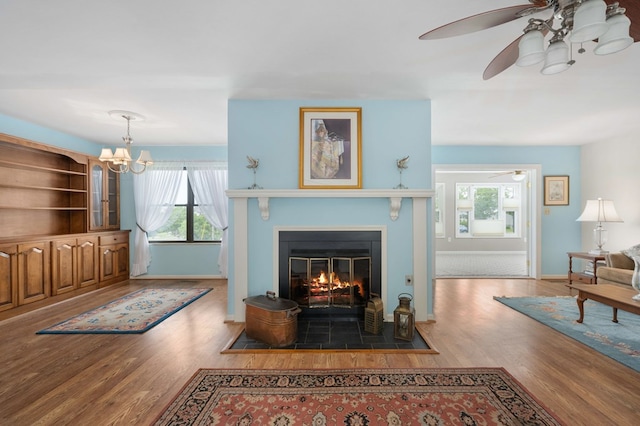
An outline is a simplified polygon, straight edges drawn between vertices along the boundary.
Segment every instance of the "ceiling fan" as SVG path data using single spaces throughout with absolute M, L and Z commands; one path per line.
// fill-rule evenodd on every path
M 524 4 L 488 11 L 455 21 L 429 31 L 420 36 L 420 40 L 432 40 L 457 36 L 487 29 L 524 17 L 548 10 L 553 12 L 548 19 L 529 18 L 529 24 L 523 31 L 527 33 L 532 30 L 539 30 L 543 37 L 550 32 L 555 33 L 550 42 L 562 40 L 573 27 L 574 13 L 580 5 L 589 2 L 604 2 L 600 0 L 529 0 L 530 4 Z M 631 22 L 629 35 L 635 42 L 640 41 L 640 0 L 618 0 L 606 5 L 607 19 L 613 14 L 626 15 Z M 499 74 L 518 61 L 520 40 L 528 34 L 523 34 L 505 48 L 489 63 L 483 74 L 483 79 L 487 80 Z M 567 67 L 576 62 L 572 59 L 562 65 Z M 581 47 L 577 52 L 582 53 L 586 50 Z
M 522 170 L 515 170 L 511 171 L 508 171 L 497 173 L 489 177 L 491 178 L 495 178 L 501 176 L 508 175 L 512 175 L 512 179 L 515 181 L 521 181 L 525 179 L 527 175 L 526 171 Z

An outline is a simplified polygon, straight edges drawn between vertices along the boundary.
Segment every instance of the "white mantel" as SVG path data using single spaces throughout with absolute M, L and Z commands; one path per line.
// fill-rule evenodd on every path
M 227 190 L 227 196 L 234 202 L 234 238 L 233 242 L 234 288 L 234 315 L 227 319 L 239 322 L 243 322 L 245 318 L 245 306 L 243 301 L 248 295 L 248 199 L 257 198 L 262 220 L 269 220 L 269 198 L 389 198 L 390 220 L 396 220 L 399 215 L 403 198 L 412 198 L 413 269 L 414 285 L 413 292 L 416 321 L 425 321 L 429 319 L 427 306 L 428 294 L 428 288 L 432 284 L 427 282 L 427 221 L 427 199 L 435 196 L 435 190 L 386 189 L 268 189 L 242 189 L 238 190 Z
M 422 198 L 433 197 L 436 192 L 432 190 L 386 189 L 357 189 L 353 190 L 317 189 L 279 189 L 269 190 L 259 189 L 255 190 L 249 189 L 244 190 L 228 190 L 227 194 L 229 198 L 257 198 L 263 220 L 269 220 L 269 198 L 389 198 L 390 204 L 390 216 L 392 220 L 397 220 L 401 207 L 401 202 L 402 198 Z

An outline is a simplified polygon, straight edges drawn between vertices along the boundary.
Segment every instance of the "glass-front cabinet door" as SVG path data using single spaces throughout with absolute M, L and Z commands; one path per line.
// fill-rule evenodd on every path
M 101 162 L 92 160 L 90 163 L 90 214 L 89 222 L 91 231 L 111 229 L 119 229 L 120 225 L 119 210 L 119 175 L 108 168 L 106 164 Z
M 107 207 L 107 223 L 109 229 L 119 229 L 120 224 L 119 189 L 119 174 L 112 171 L 106 168 L 106 179 Z

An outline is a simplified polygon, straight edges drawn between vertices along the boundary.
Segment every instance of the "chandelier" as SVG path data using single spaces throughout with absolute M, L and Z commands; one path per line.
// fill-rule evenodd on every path
M 598 55 L 605 55 L 618 52 L 633 44 L 634 40 L 629 36 L 630 20 L 625 14 L 625 9 L 619 6 L 618 2 L 607 5 L 604 0 L 553 0 L 549 2 L 553 7 L 555 13 L 547 20 L 530 18 L 519 43 L 519 55 L 515 65 L 522 66 L 529 66 L 545 61 L 540 73 L 548 75 L 564 71 L 574 64 L 569 43 L 581 43 L 578 53 L 585 53 L 582 43 L 597 40 L 597 44 L 593 52 Z M 549 32 L 552 34 L 546 51 L 544 45 L 544 38 Z
M 130 135 L 130 121 L 135 120 L 144 121 L 144 116 L 128 111 L 115 110 L 109 112 L 109 115 L 115 118 L 124 118 L 127 122 L 127 134 L 122 138 L 125 143 L 125 147 L 120 147 L 116 148 L 114 153 L 110 148 L 103 148 L 99 157 L 99 161 L 107 162 L 108 169 L 116 173 L 125 173 L 130 172 L 136 174 L 140 174 L 144 172 L 147 166 L 151 166 L 153 163 L 150 152 L 146 150 L 141 150 L 139 158 L 134 162 L 141 165 L 141 169 L 136 170 L 133 165 L 133 161 L 131 155 L 131 146 L 133 139 Z

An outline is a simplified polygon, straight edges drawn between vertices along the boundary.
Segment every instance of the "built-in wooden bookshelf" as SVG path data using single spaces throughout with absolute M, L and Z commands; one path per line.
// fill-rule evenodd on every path
M 98 176 L 99 183 L 88 167 L 102 164 L 95 157 L 5 134 L 0 134 L 0 312 L 10 310 L 25 311 L 27 305 L 39 306 L 128 279 L 129 271 L 129 231 L 120 231 L 119 216 L 119 175 L 106 172 Z M 97 226 L 90 221 L 90 211 L 97 209 L 112 212 L 104 226 Z M 91 189 L 99 187 L 111 191 L 104 199 L 92 200 Z

